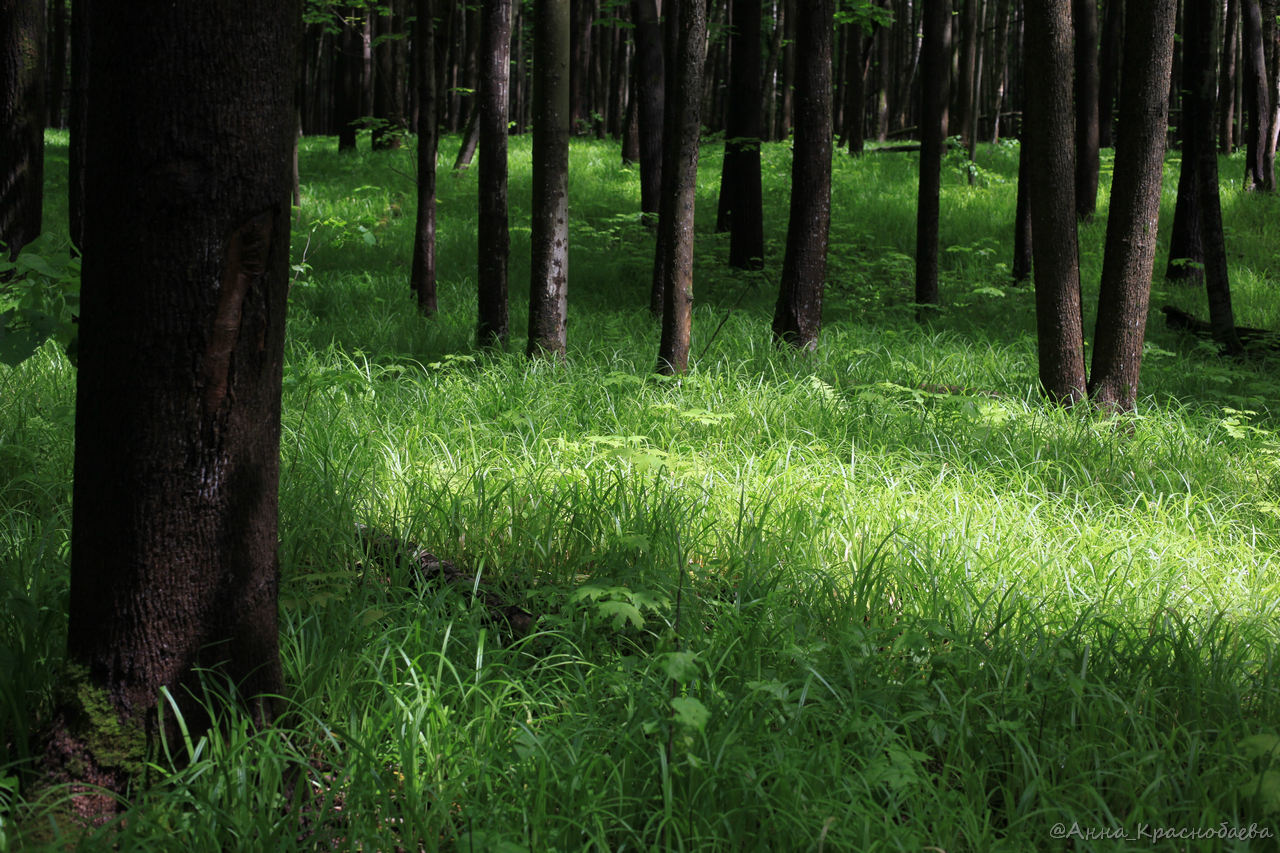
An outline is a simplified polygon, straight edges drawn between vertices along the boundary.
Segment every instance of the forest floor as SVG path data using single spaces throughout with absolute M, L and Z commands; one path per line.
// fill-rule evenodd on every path
M 281 482 L 282 648 L 291 712 L 283 725 L 263 732 L 222 706 L 218 731 L 155 754 L 150 789 L 131 797 L 123 820 L 77 842 L 85 849 L 386 850 L 768 849 L 781 850 L 1275 849 L 1280 828 L 1280 391 L 1275 357 L 1223 360 L 1206 341 L 1165 329 L 1157 307 L 1168 302 L 1204 318 L 1204 292 L 1156 281 L 1137 413 L 1120 417 L 1050 406 L 1038 395 L 1032 288 L 1009 286 L 1017 145 L 983 146 L 976 165 L 952 156 L 944 166 L 941 308 L 920 324 L 912 298 L 916 154 L 836 155 L 828 294 L 819 351 L 805 356 L 773 347 L 768 332 L 785 237 L 789 147 L 765 146 L 767 269 L 746 275 L 726 268 L 727 238 L 713 233 L 721 147 L 702 148 L 691 372 L 677 379 L 654 376 L 659 328 L 647 311 L 653 238 L 638 221 L 638 178 L 611 143 L 577 140 L 572 148 L 569 356 L 565 364 L 526 361 L 530 141 L 512 138 L 511 352 L 475 350 L 475 173 L 439 175 L 440 315 L 417 316 L 407 283 L 415 200 L 412 151 L 339 157 L 330 138 L 304 141 L 284 384 Z M 0 374 L 0 851 L 16 848 L 56 805 L 56 793 L 31 803 L 20 790 L 27 734 L 46 714 L 63 665 L 75 372 L 52 344 Z M 1240 192 L 1241 161 L 1223 158 L 1224 212 L 1238 323 L 1280 330 L 1280 197 Z M 1099 216 L 1081 229 L 1086 328 L 1091 334 L 1105 230 L 1108 151 Z M 50 134 L 47 230 L 65 234 L 65 136 Z M 421 546 L 483 585 L 419 583 L 402 552 Z M 1166 169 L 1162 245 L 1173 213 L 1177 154 Z

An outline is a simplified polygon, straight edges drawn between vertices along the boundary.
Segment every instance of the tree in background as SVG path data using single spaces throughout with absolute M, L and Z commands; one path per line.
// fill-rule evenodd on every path
M 1096 210 L 1100 165 L 1099 140 L 1099 73 L 1097 0 L 1072 0 L 1075 35 L 1076 171 L 1076 194 L 1077 216 L 1083 220 L 1091 219 Z
M 1128 0 L 1119 127 L 1089 388 L 1090 397 L 1097 406 L 1126 412 L 1134 407 L 1141 361 L 1157 235 L 1177 5 L 1177 0 Z M 1206 124 L 1212 134 L 1211 116 Z
M 123 791 L 130 761 L 144 762 L 144 732 L 155 732 L 157 698 L 164 687 L 181 707 L 194 737 L 208 721 L 190 693 L 198 690 L 197 668 L 214 668 L 249 701 L 257 720 L 269 721 L 282 688 L 277 635 L 277 493 L 282 365 L 289 261 L 290 163 L 295 127 L 293 77 L 298 3 L 219 0 L 198 4 L 150 4 L 145 15 L 123 0 L 95 0 L 90 9 L 92 102 L 88 111 L 84 251 L 76 414 L 68 653 L 81 696 L 113 709 L 138 754 L 125 757 L 95 750 L 105 732 L 118 753 L 121 741 L 111 722 L 69 705 L 46 757 L 74 780 Z M 114 807 L 114 801 L 85 794 L 87 811 Z
M 798 7 L 794 145 L 789 226 L 779 294 L 772 326 L 775 341 L 808 350 L 816 348 L 821 322 L 823 290 L 825 284 L 830 216 L 830 192 L 832 145 L 832 59 L 833 0 L 802 0 Z
M 511 0 L 486 0 L 481 6 L 480 29 L 480 83 L 477 102 L 480 145 L 478 187 L 478 323 L 477 340 L 480 346 L 504 346 L 508 336 L 508 269 L 509 247 L 508 214 L 508 97 L 511 30 Z
M 730 231 L 729 266 L 741 269 L 758 269 L 763 266 L 764 248 L 760 147 L 761 143 L 761 0 L 733 0 L 734 33 L 731 38 L 731 59 L 729 104 L 725 132 L 726 138 L 720 190 L 720 208 L 717 229 Z
M 375 37 L 373 47 L 375 67 L 372 116 L 376 120 L 370 140 L 373 150 L 389 150 L 399 148 L 407 127 L 405 112 L 406 97 L 405 93 L 406 63 L 404 0 L 388 0 L 385 6 L 379 7 L 374 14 Z
M 647 222 L 656 224 L 662 180 L 664 101 L 664 62 L 662 32 L 655 0 L 631 0 L 636 46 L 636 81 L 637 115 L 640 150 L 641 210 Z
M 666 374 L 680 374 L 687 370 L 691 330 L 694 218 L 699 140 L 701 127 L 701 98 L 707 25 L 705 5 L 699 1 L 685 5 L 672 4 L 667 15 L 673 19 L 676 49 L 668 69 L 672 85 L 668 88 L 666 118 L 664 129 L 663 187 L 655 262 L 655 290 L 662 293 L 662 328 L 657 370 Z
M 530 304 L 527 356 L 564 357 L 567 345 L 568 223 L 568 151 L 570 132 L 570 0 L 536 0 L 534 44 L 534 117 Z
M 1271 116 L 1271 100 L 1268 90 L 1268 78 L 1262 16 L 1259 0 L 1240 0 L 1244 64 L 1243 82 L 1245 111 L 1247 117 L 1245 183 L 1247 189 L 1270 190 L 1274 188 L 1274 156 L 1268 157 Z
M 0 242 L 12 258 L 41 232 L 43 203 L 45 102 L 44 89 L 45 0 L 0 0 Z
M 363 7 L 352 4 L 340 7 L 339 36 L 335 64 L 334 110 L 338 133 L 339 151 L 355 152 L 357 148 L 357 123 L 360 117 L 360 99 L 363 58 L 361 31 L 364 18 Z
M 1035 106 L 1027 116 L 1028 189 L 1031 221 L 1040 381 L 1046 394 L 1067 406 L 1083 398 L 1086 390 L 1076 226 L 1072 26 L 1069 3 L 1027 3 L 1025 41 L 1027 101 Z
M 438 104 L 436 86 L 435 34 L 434 29 L 435 0 L 415 0 L 416 17 L 415 46 L 422 54 L 418 63 L 417 88 L 419 119 L 417 162 L 417 214 L 410 283 L 420 311 L 428 317 L 438 311 L 436 271 L 436 177 L 438 138 Z
M 939 215 L 942 154 L 946 145 L 950 58 L 951 0 L 931 0 L 924 9 L 923 34 L 921 46 L 921 131 L 920 168 L 918 191 L 915 301 L 919 304 L 937 304 L 939 300 L 938 275 Z

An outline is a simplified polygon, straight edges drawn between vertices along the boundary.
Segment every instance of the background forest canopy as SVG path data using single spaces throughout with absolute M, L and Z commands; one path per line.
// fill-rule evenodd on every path
M 160 4 L 143 16 L 125 1 L 24 0 L 1 6 L 0 99 L 0 426 L 0 849 L 272 849 L 1081 849 L 1105 837 L 1179 830 L 1188 849 L 1255 849 L 1280 833 L 1280 430 L 1276 143 L 1280 125 L 1280 0 L 943 0 L 528 0 Z

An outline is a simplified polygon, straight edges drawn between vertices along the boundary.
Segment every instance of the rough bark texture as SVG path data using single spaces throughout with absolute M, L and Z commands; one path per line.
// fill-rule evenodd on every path
M 1100 168 L 1099 140 L 1099 81 L 1097 0 L 1073 0 L 1073 18 L 1075 33 L 1076 152 L 1076 193 L 1077 217 L 1086 220 L 1091 218 L 1095 212 Z
M 1267 138 L 1269 127 L 1270 107 L 1260 5 L 1258 0 L 1241 0 L 1242 35 L 1244 46 L 1244 79 L 1243 84 L 1246 116 L 1248 121 L 1246 136 L 1246 189 L 1272 190 L 1274 183 L 1273 169 L 1267 161 Z
M 655 0 L 632 0 L 632 15 L 635 26 L 638 116 L 640 151 L 641 211 L 650 224 L 656 222 L 660 199 L 663 156 L 664 89 L 664 62 L 662 33 Z
M 436 229 L 436 176 L 439 122 L 435 72 L 434 29 L 435 0 L 416 0 L 416 45 L 422 56 L 418 66 L 417 88 L 419 115 L 417 162 L 417 213 L 410 285 L 416 295 L 419 311 L 428 316 L 434 315 L 438 309 L 437 294 L 435 239 Z
M 664 142 L 664 182 L 658 238 L 658 254 L 668 253 L 665 262 L 655 258 L 655 268 L 661 270 L 662 311 L 662 329 L 657 369 L 662 374 L 680 374 L 687 370 L 691 328 L 694 214 L 701 113 L 701 97 L 706 35 L 706 7 L 700 1 L 681 6 L 678 23 L 678 35 L 674 66 L 674 85 L 668 95 L 668 117 Z M 672 15 L 677 5 L 673 2 L 667 14 Z
M 477 104 L 479 133 L 477 254 L 478 260 L 478 318 L 477 341 L 480 346 L 504 346 L 508 336 L 508 269 L 509 247 L 508 211 L 508 104 L 511 0 L 486 0 L 481 4 L 479 87 Z
M 1133 409 L 1137 389 L 1156 244 L 1177 0 L 1128 0 L 1126 16 L 1126 35 L 1120 110 L 1121 127 L 1116 154 L 1089 389 L 1093 402 L 1104 408 L 1125 411 Z
M 1028 185 L 1032 225 L 1040 381 L 1046 394 L 1067 406 L 1084 397 L 1086 383 L 1084 366 L 1074 186 L 1075 181 L 1072 30 L 1070 6 L 1065 3 L 1033 2 L 1026 5 L 1026 68 L 1028 101 L 1035 105 L 1028 117 L 1027 154 L 1032 181 Z
M 731 46 L 732 57 L 729 107 L 726 119 L 724 161 L 720 191 L 722 208 L 725 212 L 730 233 L 729 266 L 741 269 L 758 269 L 763 266 L 764 248 L 760 149 L 761 125 L 761 0 L 734 0 L 733 12 L 736 25 Z
M 258 719 L 268 719 L 282 687 L 277 635 L 277 487 L 281 376 L 289 255 L 290 158 L 295 128 L 292 77 L 298 3 L 220 0 L 199 4 L 150 3 L 144 13 L 124 0 L 94 0 L 88 23 L 93 41 L 86 177 L 85 233 L 76 424 L 68 654 L 127 725 L 153 732 L 158 691 L 165 686 L 183 707 L 194 737 L 206 722 L 187 695 L 198 684 L 193 667 L 214 667 L 249 700 Z
M 935 304 L 939 303 L 938 270 L 939 219 L 941 164 L 947 133 L 946 113 L 949 87 L 951 12 L 951 0 L 931 0 L 924 10 L 923 37 L 921 48 L 921 138 L 920 171 L 918 188 L 915 299 L 917 304 Z
M 775 342 L 809 350 L 816 349 L 820 329 L 829 232 L 832 143 L 832 104 L 831 73 L 833 0 L 800 0 L 797 11 L 797 55 L 794 140 L 789 226 L 779 294 L 772 325 Z
M 530 308 L 527 355 L 532 356 L 564 357 L 567 343 L 566 325 L 568 270 L 568 154 L 570 131 L 570 0 L 538 0 L 535 10 L 534 57 L 534 114 Z
M 45 0 L 0 0 L 0 241 L 11 258 L 41 232 L 43 193 L 43 134 L 45 122 L 44 84 Z

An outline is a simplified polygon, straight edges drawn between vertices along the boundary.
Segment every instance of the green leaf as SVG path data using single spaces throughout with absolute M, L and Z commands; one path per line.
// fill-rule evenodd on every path
M 698 675 L 697 655 L 693 652 L 681 651 L 668 654 L 663 664 L 664 669 L 669 678 L 680 683 L 687 683 Z
M 602 617 L 614 617 L 614 628 L 622 628 L 626 622 L 630 622 L 636 629 L 643 628 L 644 619 L 638 608 L 626 601 L 611 601 L 603 601 L 598 604 L 598 611 Z
M 1266 756 L 1269 760 L 1280 761 L 1280 735 L 1272 733 L 1263 733 L 1247 737 L 1239 742 L 1238 747 L 1242 754 L 1248 759 L 1253 759 Z
M 699 731 L 703 731 L 710 717 L 710 712 L 698 699 L 691 697 L 677 697 L 670 700 L 675 716 L 675 722 Z

